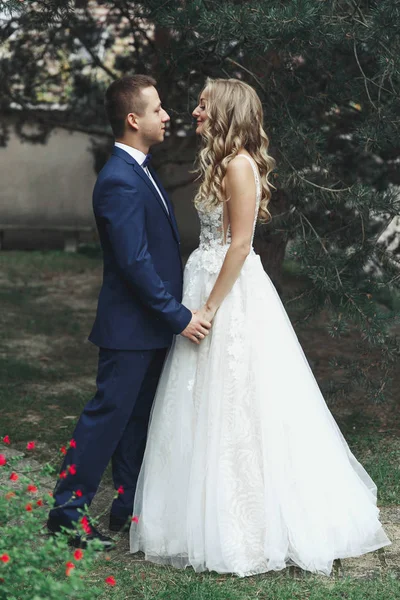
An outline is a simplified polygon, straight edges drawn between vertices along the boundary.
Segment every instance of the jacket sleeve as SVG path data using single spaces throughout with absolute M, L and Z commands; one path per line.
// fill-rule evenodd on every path
M 166 289 L 154 266 L 148 247 L 146 234 L 144 200 L 134 187 L 124 181 L 113 178 L 103 182 L 102 188 L 94 207 L 95 212 L 97 217 L 105 221 L 107 232 L 119 270 L 125 280 L 142 302 L 146 306 L 156 313 L 159 318 L 176 334 L 182 333 L 192 318 L 192 313 L 172 296 Z

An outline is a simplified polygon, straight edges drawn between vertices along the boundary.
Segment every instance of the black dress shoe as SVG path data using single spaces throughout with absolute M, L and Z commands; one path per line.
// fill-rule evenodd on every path
M 110 514 L 109 524 L 109 528 L 111 531 L 118 532 L 128 532 L 130 528 L 131 522 L 131 517 L 122 518 L 112 514 Z
M 99 551 L 109 551 L 115 547 L 115 543 L 111 538 L 100 533 L 97 529 L 90 525 L 90 533 L 84 533 L 81 535 L 77 534 L 75 530 L 72 530 L 68 540 L 69 545 L 74 546 L 72 547 L 83 549 L 87 548 L 88 543 L 94 540 L 98 540 L 101 544 L 97 546 Z M 68 528 L 64 527 L 50 518 L 47 522 L 47 527 L 50 533 L 54 535 L 62 531 L 68 530 Z

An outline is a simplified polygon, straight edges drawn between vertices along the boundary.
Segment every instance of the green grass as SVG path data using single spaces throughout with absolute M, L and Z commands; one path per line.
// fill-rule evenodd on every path
M 97 356 L 97 350 L 85 341 L 92 323 L 97 292 L 101 276 L 101 264 L 97 255 L 66 255 L 60 252 L 0 252 L 0 324 L 2 332 L 0 344 L 0 437 L 9 434 L 16 448 L 23 450 L 28 440 L 37 441 L 36 459 L 60 462 L 59 447 L 68 440 L 83 406 L 94 392 Z M 181 571 L 147 564 L 123 552 L 111 554 L 108 562 L 100 555 L 93 571 L 87 579 L 88 586 L 104 584 L 104 594 L 97 596 L 100 600 L 226 600 L 394 600 L 400 598 L 400 580 L 384 567 L 359 579 L 346 578 L 346 571 L 335 577 L 327 578 L 305 574 L 298 569 L 242 579 L 214 574 L 196 574 L 191 570 Z M 353 413 L 335 414 L 352 450 L 378 485 L 380 505 L 400 505 L 400 441 L 396 428 L 380 429 L 378 421 L 366 415 L 365 411 L 354 406 Z M 116 576 L 117 584 L 114 588 L 106 586 L 103 581 L 109 574 Z M 71 289 L 79 301 L 75 306 L 70 300 Z M 314 331 L 313 345 L 318 342 Z M 87 283 L 86 290 L 78 287 Z
M 55 450 L 67 439 L 84 405 L 94 391 L 97 355 L 97 350 L 85 341 L 94 315 L 88 311 L 69 306 L 69 291 L 77 275 L 90 276 L 97 270 L 93 293 L 87 300 L 88 309 L 95 307 L 96 288 L 101 272 L 101 264 L 98 259 L 80 255 L 69 255 L 59 252 L 11 252 L 0 254 L 0 274 L 7 282 L 0 288 L 0 319 L 3 334 L 0 343 L 0 393 L 1 435 L 8 433 L 22 444 L 34 438 L 43 445 L 43 458 L 52 458 Z M 380 503 L 395 504 L 400 501 L 400 443 L 396 435 L 377 432 L 373 422 L 360 415 L 343 421 L 340 425 L 353 451 L 378 485 Z M 64 295 L 63 302 L 54 302 L 48 292 L 48 285 L 56 289 L 58 297 Z M 22 340 L 30 345 L 31 356 L 19 344 Z M 39 340 L 44 348 L 37 352 Z
M 27 441 L 33 440 L 37 442 L 36 458 L 48 461 L 59 460 L 58 449 L 70 439 L 74 425 L 85 403 L 91 396 L 82 393 L 54 395 L 21 391 L 8 389 L 0 391 L 0 412 L 2 413 L 0 433 L 0 438 L 8 433 L 13 441 L 13 447 L 23 450 Z
M 369 433 L 361 432 L 346 439 L 357 457 L 377 485 L 379 502 L 384 505 L 395 505 L 400 503 L 400 441 L 398 436 L 388 435 L 381 433 Z
M 99 600 L 123 600 L 127 599 L 154 600 L 304 600 L 397 600 L 400 596 L 400 580 L 390 573 L 386 573 L 378 578 L 356 580 L 344 577 L 340 579 L 332 577 L 328 578 L 306 574 L 297 569 L 290 568 L 285 571 L 241 579 L 233 576 L 222 576 L 214 573 L 204 574 L 196 574 L 190 569 L 183 571 L 176 571 L 170 568 L 150 566 L 143 564 L 136 565 L 134 561 L 108 562 L 100 560 L 95 571 L 96 577 L 90 577 L 98 586 L 107 575 L 115 575 L 118 584 L 113 588 L 107 588 L 103 594 L 99 596 Z
M 0 256 L 0 323 L 2 334 L 0 340 L 0 436 L 8 433 L 22 449 L 27 440 L 37 439 L 39 456 L 44 459 L 54 458 L 54 452 L 70 435 L 75 421 L 94 389 L 97 351 L 94 347 L 85 342 L 92 321 L 101 265 L 98 259 L 79 255 L 70 255 L 59 252 L 2 252 Z M 88 301 L 88 309 L 70 306 L 70 296 L 79 275 L 81 283 L 92 276 L 96 273 L 94 290 L 87 292 L 94 297 Z
M 37 364 L 33 364 L 29 362 L 18 359 L 11 356 L 12 357 L 0 357 L 0 379 L 4 388 L 9 384 L 15 384 L 25 382 L 46 381 L 54 379 L 55 373 L 50 371 L 45 371 Z
M 73 335 L 81 333 L 81 326 L 79 320 L 79 316 L 66 306 L 58 306 L 50 301 L 46 301 L 46 288 L 42 285 L 31 287 L 25 285 L 16 289 L 12 287 L 2 287 L 0 294 L 0 306 L 2 306 L 3 315 L 1 320 L 4 327 L 8 325 L 9 335 L 18 338 L 18 331 L 34 335 Z M 7 319 L 7 312 L 10 317 Z
M 99 264 L 101 257 L 100 252 L 68 254 L 62 251 L 32 251 L 28 252 L 16 251 L 0 252 L 0 271 L 7 275 L 10 281 L 14 282 L 23 280 L 30 281 L 34 281 L 36 277 L 42 278 L 44 275 L 53 274 L 58 272 L 81 273 L 92 268 L 96 268 Z

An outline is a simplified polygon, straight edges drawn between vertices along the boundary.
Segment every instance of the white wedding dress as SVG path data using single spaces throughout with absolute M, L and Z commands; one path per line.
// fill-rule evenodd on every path
M 210 334 L 198 347 L 182 336 L 177 336 L 167 358 L 154 403 L 144 460 L 137 487 L 131 531 L 131 552 L 143 551 L 149 561 L 181 567 L 191 566 L 197 571 L 209 570 L 246 576 L 297 565 L 303 569 L 329 575 L 334 558 L 354 557 L 391 544 L 379 522 L 379 511 L 376 506 L 376 486 L 352 454 L 327 407 L 283 306 L 257 255 L 251 250 L 237 280 L 216 314 Z M 192 309 L 203 306 L 214 285 L 229 245 L 229 229 L 225 244 L 223 233 L 223 203 L 210 212 L 200 211 L 201 229 L 199 248 L 192 253 L 185 267 L 183 304 Z M 255 210 L 257 215 L 261 192 L 258 171 L 254 161 L 243 155 L 251 162 L 256 180 L 257 194 Z

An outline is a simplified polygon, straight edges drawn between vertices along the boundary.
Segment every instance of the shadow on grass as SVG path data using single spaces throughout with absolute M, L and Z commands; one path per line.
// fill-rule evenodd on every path
M 3 389 L 10 383 L 16 383 L 50 381 L 55 381 L 57 377 L 57 373 L 53 370 L 45 370 L 34 364 L 12 357 L 8 358 L 0 357 L 0 379 Z
M 76 422 L 85 404 L 90 398 L 94 390 L 78 391 L 74 389 L 59 391 L 53 387 L 52 382 L 47 380 L 48 385 L 41 385 L 39 391 L 25 391 L 23 387 L 10 384 L 2 386 L 0 390 L 0 406 L 1 422 L 0 437 L 9 434 L 16 448 L 23 450 L 27 441 L 34 440 L 37 444 L 37 458 L 46 461 L 57 461 L 61 460 L 58 452 L 60 447 L 68 442 L 71 437 Z M 41 384 L 46 380 L 41 379 Z
M 79 273 L 96 268 L 101 264 L 101 253 L 93 247 L 91 251 L 82 253 L 70 254 L 60 251 L 31 251 L 27 252 L 19 251 L 4 251 L 0 253 L 0 269 L 11 282 L 21 281 L 25 280 L 30 281 L 50 274 L 64 272 L 75 273 Z
M 51 301 L 43 301 L 46 291 L 45 286 L 41 285 L 36 287 L 24 286 L 19 288 L 9 287 L 3 287 L 0 291 L 0 303 L 3 313 L 2 323 L 4 334 L 8 337 L 18 337 L 21 333 L 39 335 L 73 335 L 81 333 L 81 325 L 74 311 L 65 306 L 55 306 Z

